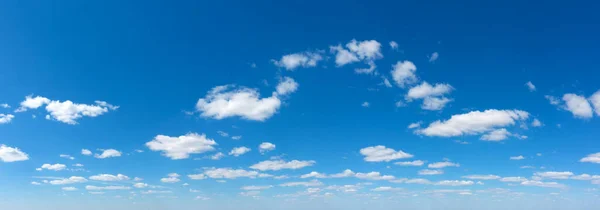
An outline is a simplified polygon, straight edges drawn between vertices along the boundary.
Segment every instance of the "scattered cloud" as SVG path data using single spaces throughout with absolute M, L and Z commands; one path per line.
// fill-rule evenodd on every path
M 126 181 L 130 179 L 128 176 L 121 174 L 114 175 L 108 174 L 97 174 L 99 175 L 90 176 L 89 178 L 90 180 L 101 181 L 108 181 L 106 182 L 115 181 Z
M 580 162 L 583 162 L 596 163 L 600 164 L 600 152 L 598 153 L 596 153 L 590 154 L 585 157 L 581 159 L 580 158 Z
M 541 121 L 539 121 L 536 117 L 532 122 L 531 126 L 532 125 L 534 127 L 541 127 L 543 125 Z
M 424 165 L 425 162 L 421 160 L 416 160 L 414 161 L 398 162 L 394 163 L 395 165 L 406 166 L 420 166 Z
M 445 162 L 437 162 L 429 164 L 428 165 L 429 168 L 434 168 L 436 169 L 448 167 L 460 167 L 460 164 L 447 161 L 443 161 Z
M 72 160 L 76 159 L 75 158 L 69 155 L 64 154 L 60 154 L 59 157 L 68 159 Z
M 585 97 L 574 94 L 564 94 L 563 98 L 561 99 L 565 102 L 565 106 L 564 109 L 571 112 L 575 117 L 580 118 L 591 118 L 593 115 L 592 109 L 590 104 Z
M 219 153 L 215 153 L 214 155 L 210 156 L 210 159 L 214 160 L 218 160 L 226 156 L 221 152 L 217 152 Z
M 265 153 L 276 149 L 276 145 L 269 142 L 262 142 L 259 146 L 259 151 L 262 155 L 263 154 Z
M 7 146 L 1 143 L 0 148 L 0 160 L 3 162 L 11 162 L 24 161 L 29 159 L 29 155 L 23 152 L 18 148 L 15 148 Z
M 82 149 L 81 152 L 82 155 L 88 156 L 92 155 L 92 152 L 90 150 L 86 149 Z
M 566 186 L 562 184 L 560 184 L 556 182 L 546 182 L 531 180 L 527 181 L 525 181 L 521 182 L 521 185 L 528 186 L 549 187 L 547 188 L 566 188 Z
M 15 112 L 23 112 L 29 109 L 36 109 L 46 104 L 45 108 L 48 113 L 46 118 L 73 125 L 77 124 L 77 120 L 83 117 L 96 117 L 105 114 L 111 110 L 115 110 L 119 108 L 119 106 L 115 106 L 104 101 L 95 101 L 95 104 L 80 104 L 67 100 L 62 102 L 58 100 L 51 100 L 47 98 L 39 96 L 33 97 L 30 95 L 25 97 L 25 100 L 20 104 L 21 106 Z
M 64 191 L 75 191 L 78 189 L 74 187 L 62 187 L 61 189 Z
M 115 157 L 119 157 L 123 154 L 119 151 L 114 149 L 106 149 L 101 151 L 103 152 L 100 154 L 95 154 L 94 157 L 100 159 L 110 158 Z
M 388 186 L 382 186 L 380 187 L 379 187 L 371 189 L 371 191 L 378 192 L 397 191 L 399 191 L 403 189 L 401 188 L 396 188 Z
M 600 90 L 599 90 L 596 92 L 588 99 L 594 108 L 595 112 L 597 116 L 600 116 Z
M 48 170 L 59 171 L 66 169 L 66 165 L 62 164 L 43 164 L 41 167 L 36 169 L 36 170 L 40 171 L 44 169 Z
M 83 177 L 75 176 L 71 176 L 71 177 L 63 179 L 58 179 L 49 181 L 50 184 L 55 185 L 65 185 L 70 184 L 83 183 L 89 181 Z
M 381 173 L 379 172 L 370 172 L 368 173 L 357 173 L 356 172 L 355 177 L 360 179 L 375 180 L 391 180 L 395 179 L 395 177 L 391 175 L 381 175 Z
M 10 108 L 12 107 L 8 104 L 4 103 L 2 104 L 0 104 L 0 107 L 5 108 Z
M 370 105 L 370 103 L 366 101 L 362 103 L 361 106 L 364 107 L 369 107 Z
M 546 172 L 537 172 L 533 175 L 546 179 L 570 179 L 568 178 L 574 175 L 572 172 L 568 171 L 560 172 L 553 171 L 550 171 Z
M 236 136 L 232 136 L 231 139 L 234 140 L 239 140 L 243 137 L 240 135 Z
M 223 137 L 227 137 L 230 135 L 226 132 L 222 131 L 217 131 L 218 134 Z
M 276 88 L 276 91 L 278 95 L 287 95 L 294 92 L 298 89 L 299 84 L 293 79 L 289 77 L 285 77 L 281 79 Z
M 500 141 L 505 140 L 509 136 L 512 134 L 509 132 L 504 128 L 500 128 L 492 131 L 484 135 L 482 135 L 480 139 L 486 141 Z
M 437 60 L 439 57 L 439 53 L 437 52 L 433 52 L 429 57 L 429 62 L 433 62 Z
M 525 83 L 525 86 L 530 90 L 528 91 L 532 92 L 536 91 L 536 87 L 531 81 L 527 81 L 529 82 Z
M 420 122 L 417 122 L 409 124 L 409 126 L 407 128 L 409 129 L 420 128 L 422 123 L 422 121 L 418 121 Z
M 496 180 L 501 178 L 500 176 L 494 175 L 467 175 L 462 177 L 466 179 L 477 180 Z
M 84 187 L 86 188 L 85 189 L 89 191 L 96 191 L 113 190 L 130 190 L 131 188 L 132 187 L 124 186 L 98 186 L 88 185 Z
M 393 149 L 380 145 L 376 146 L 373 146 L 360 149 L 360 155 L 361 153 L 364 157 L 365 155 L 364 160 L 368 162 L 383 162 L 383 161 L 387 162 L 398 159 L 411 158 L 414 156 L 412 155 L 404 152 L 400 150 L 397 151 Z
M 440 175 L 444 173 L 443 170 L 437 170 L 423 169 L 418 172 L 419 175 Z
M 168 177 L 162 178 L 160 180 L 161 182 L 166 183 L 175 183 L 180 181 L 181 180 L 177 177 L 180 177 L 180 175 L 176 173 L 171 173 L 166 176 Z
M 398 43 L 394 41 L 390 41 L 389 44 L 392 49 L 397 50 L 398 48 Z
M 548 95 L 543 96 L 548 100 L 551 105 L 559 105 L 561 103 L 560 99 L 559 99 L 556 97 Z
M 293 187 L 300 186 L 309 187 L 322 186 L 323 184 L 323 183 L 317 180 L 310 180 L 312 181 L 304 182 L 289 182 L 281 184 L 278 186 L 285 187 Z
M 259 186 L 255 186 L 253 185 L 251 186 L 244 186 L 240 188 L 240 189 L 248 191 L 257 191 L 269 189 L 273 187 L 272 185 Z
M 435 185 L 446 186 L 466 186 L 473 185 L 474 183 L 473 181 L 455 180 L 442 180 L 444 181 L 440 181 L 436 183 L 435 184 Z
M 271 60 L 275 65 L 279 67 L 284 68 L 289 71 L 292 71 L 299 67 L 303 67 L 306 68 L 311 67 L 315 67 L 319 61 L 321 61 L 323 58 L 319 52 L 302 52 L 300 53 L 289 54 L 283 56 L 278 60 Z
M 10 123 L 14 117 L 14 115 L 10 114 L 0 114 L 0 124 L 3 124 Z
M 517 156 L 512 156 L 511 155 L 510 160 L 521 160 L 525 159 L 525 157 L 521 155 Z
M 293 160 L 288 162 L 287 162 L 283 160 L 266 160 L 250 166 L 251 169 L 257 169 L 255 170 L 265 171 L 269 170 L 276 171 L 284 169 L 293 169 L 293 170 L 302 168 L 314 165 L 316 162 L 312 160 L 306 161 Z
M 233 148 L 229 153 L 229 155 L 231 155 L 237 157 L 251 151 L 251 149 L 247 147 L 235 147 L 237 148 Z
M 415 65 L 410 61 L 398 61 L 394 66 L 393 64 L 393 69 L 391 73 L 393 79 L 399 87 L 404 88 L 409 85 L 416 83 L 419 80 L 415 74 L 415 73 L 417 69 Z
M 504 177 L 499 180 L 502 182 L 521 182 L 528 181 L 528 179 L 523 177 Z
M 214 146 L 218 144 L 214 140 L 207 138 L 205 134 L 189 133 L 182 136 L 176 137 L 172 137 L 164 135 L 158 135 L 151 141 L 146 143 L 146 145 L 150 150 L 155 151 L 161 151 L 163 156 L 171 158 L 172 160 L 185 159 L 189 158 L 190 154 L 199 154 L 215 150 Z
M 451 137 L 466 135 L 475 135 L 494 130 L 500 127 L 504 127 L 514 125 L 516 121 L 520 121 L 525 120 L 529 117 L 529 113 L 521 110 L 503 110 L 489 109 L 491 110 L 479 111 L 474 111 L 463 114 L 454 115 L 449 119 L 445 121 L 440 121 L 440 120 L 433 122 L 425 128 L 416 130 L 415 133 L 428 136 Z
M 308 174 L 301 175 L 300 178 L 327 178 L 327 175 L 313 171 Z

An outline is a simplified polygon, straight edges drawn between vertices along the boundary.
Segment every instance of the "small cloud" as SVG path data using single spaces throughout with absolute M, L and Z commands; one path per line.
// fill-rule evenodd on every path
M 362 103 L 361 106 L 364 107 L 369 107 L 370 106 L 369 102 L 366 102 L 366 101 Z
M 437 60 L 439 57 L 439 53 L 437 52 L 432 53 L 429 57 L 429 62 L 433 62 Z
M 529 80 L 526 84 L 525 82 L 525 86 L 527 86 L 527 88 L 528 88 L 530 92 L 532 92 L 536 91 L 536 88 L 534 84 L 530 81 Z

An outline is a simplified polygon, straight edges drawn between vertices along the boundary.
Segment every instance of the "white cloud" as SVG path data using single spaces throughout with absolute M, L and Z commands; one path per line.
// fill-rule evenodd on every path
M 425 162 L 421 160 L 416 160 L 414 161 L 398 162 L 394 163 L 395 165 L 406 166 L 420 166 L 424 165 Z
M 534 127 L 541 127 L 543 125 L 541 121 L 540 122 L 537 118 L 533 120 L 531 125 Z
M 237 157 L 251 151 L 251 149 L 247 147 L 235 147 L 237 148 L 233 148 L 229 153 L 229 155 L 233 155 L 233 156 Z
M 529 180 L 523 177 L 504 177 L 499 180 L 502 182 L 522 182 L 527 181 Z
M 180 181 L 180 179 L 178 178 L 180 175 L 176 173 L 171 173 L 167 175 L 169 177 L 161 178 L 160 180 L 161 182 L 166 183 L 175 183 Z
M 370 40 L 360 41 L 360 42 L 353 39 L 348 44 L 347 42 L 346 46 L 349 50 L 357 55 L 359 59 L 364 60 L 372 60 L 382 58 L 383 56 L 381 53 L 381 44 L 375 40 Z
M 61 189 L 64 191 L 75 191 L 78 189 L 74 187 L 62 187 Z
M 51 101 L 46 105 L 46 109 L 51 117 L 56 120 L 64 123 L 71 124 L 77 124 L 76 120 L 85 116 L 90 117 L 96 117 L 103 114 L 108 112 L 110 110 L 114 110 L 119 107 L 108 104 L 105 102 L 94 105 L 80 104 L 74 103 L 69 100 L 63 102 L 57 101 Z
M 599 90 L 593 94 L 593 95 L 589 97 L 589 100 L 592 105 L 594 108 L 595 112 L 597 116 L 600 116 L 600 90 Z
M 2 104 L 0 104 L 0 107 L 4 108 L 8 108 L 12 107 L 8 104 L 4 103 Z
M 362 103 L 361 106 L 364 107 L 369 107 L 370 106 L 369 102 L 366 101 Z
M 575 175 L 571 172 L 567 171 L 561 172 L 550 171 L 546 172 L 537 172 L 533 175 L 536 176 L 547 179 L 568 179 L 569 177 Z
M 439 58 L 439 54 L 438 52 L 434 52 L 430 55 L 432 56 L 429 56 L 429 62 L 433 62 L 437 60 Z
M 365 155 L 364 160 L 370 162 L 380 162 L 384 161 L 387 162 L 398 159 L 410 158 L 414 156 L 412 155 L 404 152 L 400 150 L 396 151 L 393 149 L 380 145 L 376 146 L 373 146 L 360 149 L 360 155 L 361 153 L 364 157 Z
M 355 176 L 355 174 L 352 170 L 348 169 L 344 170 L 343 172 L 335 174 L 330 175 L 331 178 L 342 178 Z
M 492 109 L 481 112 L 482 111 L 474 111 L 463 114 L 453 115 L 449 120 L 443 121 L 439 120 L 431 123 L 428 127 L 422 129 L 416 130 L 416 133 L 423 135 L 430 136 L 451 137 L 465 135 L 475 135 L 490 131 L 499 127 L 504 127 L 515 124 L 515 121 L 525 120 L 529 117 L 529 113 L 521 110 L 501 110 Z
M 240 189 L 248 191 L 256 191 L 269 189 L 273 187 L 272 185 L 267 185 L 265 186 L 244 186 L 240 188 Z
M 50 99 L 43 97 L 40 96 L 32 97 L 32 95 L 30 95 L 25 97 L 25 100 L 20 103 L 20 107 L 15 110 L 15 112 L 22 112 L 27 110 L 28 109 L 36 109 L 44 105 L 44 104 L 48 104 L 50 101 Z
M 275 150 L 276 146 L 276 145 L 269 142 L 262 142 L 259 146 L 259 151 L 262 155 L 263 154 L 270 151 Z
M 475 180 L 494 180 L 499 179 L 502 177 L 495 175 L 466 175 L 468 176 L 463 176 L 463 178 Z
M 169 194 L 173 192 L 171 191 L 166 191 L 168 190 L 162 191 L 152 190 L 149 190 L 145 191 L 141 191 L 141 194 Z
M 559 99 L 556 97 L 548 95 L 543 96 L 548 100 L 551 105 L 559 105 L 561 103 L 560 99 Z
M 235 140 L 239 140 L 243 137 L 239 135 L 237 136 L 232 136 L 231 139 Z
M 276 88 L 276 91 L 278 95 L 286 95 L 295 92 L 298 88 L 299 84 L 293 79 L 289 77 L 284 77 L 279 83 Z
M 590 154 L 587 156 L 581 159 L 580 158 L 580 162 L 585 162 L 596 163 L 600 164 L 600 152 L 598 153 Z
M 386 186 L 380 186 L 382 187 L 378 187 L 371 190 L 371 191 L 378 192 L 395 191 L 403 190 L 401 188 L 397 188 Z
M 81 152 L 82 155 L 86 155 L 87 156 L 92 155 L 92 152 L 90 150 L 86 149 L 82 149 Z
M 64 179 L 51 180 L 49 183 L 53 185 L 65 185 L 70 184 L 81 183 L 88 182 L 86 181 L 88 180 L 83 177 L 75 176 L 71 176 L 71 177 Z
M 0 124 L 5 124 L 11 122 L 14 117 L 14 115 L 10 114 L 0 114 Z
M 445 173 L 441 170 L 437 170 L 423 169 L 418 172 L 419 175 L 439 175 Z
M 243 169 L 220 168 L 211 168 L 204 171 L 204 175 L 211 178 L 216 179 L 234 179 L 242 177 L 253 178 L 257 178 L 255 177 L 259 176 L 259 172 L 255 171 L 247 171 Z M 200 178 L 203 176 L 196 176 L 196 178 Z M 188 177 L 192 178 L 193 175 L 189 175 Z
M 144 180 L 143 179 L 139 177 L 134 177 L 134 179 L 133 180 L 137 182 Z
M 145 188 L 149 186 L 148 184 L 144 183 L 135 183 L 133 186 L 136 188 Z
M 382 76 L 383 82 L 382 84 L 386 87 L 391 88 L 392 86 L 392 85 L 388 79 L 389 78 L 387 78 L 384 76 Z
M 297 53 L 285 55 L 280 58 L 280 60 L 272 60 L 272 61 L 276 66 L 284 68 L 290 71 L 294 70 L 299 67 L 315 67 L 319 61 L 320 61 L 324 58 L 317 52 L 303 52 L 301 53 Z
M 511 155 L 510 160 L 521 160 L 525 159 L 525 157 L 521 155 L 517 156 L 512 156 Z
M 0 160 L 3 162 L 9 162 L 24 161 L 29 159 L 29 155 L 23 152 L 18 148 L 15 148 L 7 146 L 1 143 L 0 148 Z
M 228 137 L 229 135 L 229 134 L 223 131 L 217 131 L 218 134 L 223 137 Z
M 90 180 L 103 181 L 125 181 L 131 179 L 127 176 L 122 174 L 113 175 L 109 174 L 97 174 L 99 175 L 90 176 L 89 178 Z
M 104 151 L 100 154 L 95 154 L 94 157 L 100 159 L 110 158 L 115 157 L 119 157 L 123 154 L 119 151 L 114 149 L 106 149 L 101 151 Z
M 473 185 L 474 183 L 473 181 L 455 180 L 442 180 L 444 181 L 440 181 L 436 183 L 435 184 L 435 185 L 446 186 L 466 186 Z
M 68 159 L 72 160 L 76 159 L 75 158 L 69 155 L 64 154 L 60 154 L 59 157 Z
M 276 171 L 284 169 L 298 169 L 314 165 L 316 162 L 312 160 L 308 161 L 302 161 L 294 160 L 287 162 L 283 160 L 266 160 L 250 166 L 250 168 L 263 171 L 270 170 Z
M 399 87 L 403 88 L 407 86 L 415 83 L 419 80 L 415 74 L 415 73 L 417 69 L 415 65 L 410 61 L 398 61 L 394 66 L 393 64 L 393 69 L 391 73 L 393 79 Z
M 66 169 L 66 165 L 62 164 L 43 164 L 41 167 L 36 169 L 36 170 L 40 171 L 44 169 L 48 170 L 59 171 Z
M 301 175 L 300 178 L 327 178 L 327 175 L 313 171 L 307 174 Z
M 563 188 L 567 187 L 565 185 L 554 182 L 545 182 L 532 180 L 530 181 L 525 181 L 521 183 L 521 185 L 528 186 L 549 187 L 547 188 Z
M 420 127 L 422 123 L 420 120 L 419 122 L 417 122 L 409 124 L 409 126 L 407 128 L 409 129 L 420 128 Z
M 500 128 L 492 131 L 484 135 L 482 135 L 480 139 L 486 141 L 500 141 L 505 140 L 509 136 L 512 134 L 509 132 L 504 128 Z
M 575 117 L 582 118 L 591 118 L 593 115 L 592 109 L 589 103 L 585 97 L 574 94 L 564 94 L 563 98 L 562 98 L 565 103 L 565 105 L 564 109 L 570 111 Z
M 336 45 L 338 46 L 332 46 L 331 45 L 330 50 L 332 53 L 336 53 L 335 62 L 338 67 L 351 63 L 359 61 L 359 58 L 353 53 L 348 50 L 344 49 L 341 45 Z
M 131 187 L 125 186 L 97 186 L 87 185 L 85 188 L 86 190 L 93 191 L 111 190 L 127 190 L 131 189 Z
M 357 68 L 355 69 L 355 73 L 360 74 L 371 74 L 375 73 L 376 65 L 374 62 L 375 61 L 368 61 L 367 63 L 369 66 L 369 68 Z
M 276 94 L 265 98 L 260 98 L 260 94 L 257 90 L 243 87 L 232 90 L 233 85 L 228 85 L 224 86 L 218 86 L 209 91 L 205 97 L 198 100 L 196 107 L 197 111 L 201 112 L 203 117 L 210 117 L 218 120 L 231 117 L 240 117 L 248 120 L 263 121 L 275 114 L 281 105 L 281 101 Z
M 207 178 L 208 177 L 204 174 L 192 174 L 187 176 L 189 177 L 189 178 L 193 180 L 202 180 Z
M 310 187 L 319 186 L 323 185 L 323 183 L 317 180 L 310 180 L 312 181 L 304 182 L 290 182 L 281 184 L 278 186 L 285 187 L 294 187 L 299 186 Z
M 371 172 L 367 173 L 357 173 L 356 172 L 355 177 L 360 179 L 375 180 L 391 180 L 395 179 L 395 177 L 391 175 L 381 175 L 380 172 Z
M 33 185 L 41 185 L 41 183 L 33 181 L 33 182 L 30 183 Z
M 530 81 L 528 81 L 525 85 L 529 90 L 531 92 L 536 91 L 536 88 L 534 84 Z
M 210 159 L 214 160 L 218 160 L 224 157 L 225 155 L 221 152 L 219 152 L 215 154 L 211 156 L 210 155 Z
M 262 192 L 258 191 L 243 191 L 245 192 L 240 192 L 240 195 L 243 196 L 257 196 Z
M 584 174 L 580 174 L 582 175 L 578 175 L 570 177 L 570 179 L 579 180 L 600 180 L 600 175 L 594 175 Z
M 398 45 L 397 42 L 393 41 L 390 41 L 389 44 L 392 49 L 398 49 Z
M 169 157 L 174 160 L 183 159 L 189 158 L 190 154 L 198 154 L 215 150 L 214 146 L 218 144 L 214 140 L 207 138 L 205 134 L 200 135 L 196 133 L 189 133 L 182 136 L 177 137 L 173 137 L 162 135 L 158 135 L 151 141 L 146 143 L 146 145 L 150 150 L 155 151 L 161 151 L 163 156 Z
M 456 163 L 448 162 L 449 161 L 445 161 L 443 162 L 437 162 L 429 164 L 428 165 L 429 168 L 436 168 L 436 169 L 448 167 L 460 167 L 460 164 Z
M 425 110 L 429 110 L 433 111 L 442 110 L 446 105 L 448 103 L 454 100 L 444 97 L 427 97 L 423 100 L 423 105 L 422 103 L 421 108 Z

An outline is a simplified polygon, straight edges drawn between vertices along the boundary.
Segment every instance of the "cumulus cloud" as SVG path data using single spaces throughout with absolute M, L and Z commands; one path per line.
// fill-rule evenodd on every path
M 529 89 L 530 92 L 536 91 L 536 88 L 534 84 L 530 81 L 529 80 L 526 84 L 525 82 L 525 86 Z
M 0 103 L 0 107 L 5 108 L 10 108 L 11 106 L 9 104 L 3 103 L 1 105 Z
M 95 154 L 94 157 L 100 159 L 110 158 L 115 157 L 119 157 L 123 154 L 119 151 L 114 149 L 106 149 L 101 151 L 104 151 L 100 154 Z
M 75 191 L 78 189 L 74 187 L 62 187 L 61 189 L 64 191 Z
M 536 119 L 533 120 L 531 124 L 533 127 L 541 127 L 543 125 L 541 121 L 536 118 Z
M 323 58 L 320 53 L 316 52 L 301 52 L 303 53 L 298 53 L 290 54 L 282 56 L 279 60 L 272 60 L 272 61 L 276 66 L 284 68 L 290 71 L 294 70 L 299 67 L 315 67 L 319 61 L 321 61 Z
M 83 177 L 75 176 L 71 176 L 71 177 L 63 179 L 52 180 L 48 182 L 51 184 L 54 185 L 63 185 L 79 183 L 83 183 L 89 181 Z
M 445 162 L 437 162 L 429 164 L 428 165 L 429 168 L 434 168 L 436 169 L 448 167 L 460 167 L 460 164 L 447 161 L 443 161 Z
M 187 176 L 193 179 L 203 179 L 207 177 L 215 179 L 234 179 L 242 177 L 251 178 L 255 178 L 260 176 L 260 173 L 256 171 L 249 171 L 242 169 L 220 168 L 209 168 L 204 171 L 204 175 L 192 174 L 194 175 L 189 175 Z
M 543 96 L 548 100 L 551 105 L 559 105 L 561 103 L 560 99 L 556 98 L 558 97 L 547 95 Z
M 81 152 L 82 156 L 83 155 L 89 156 L 93 154 L 92 153 L 90 150 L 86 149 L 82 149 Z
M 288 162 L 287 162 L 283 160 L 266 160 L 250 166 L 251 169 L 255 169 L 257 170 L 264 171 L 271 170 L 276 171 L 284 169 L 293 169 L 293 170 L 302 168 L 314 165 L 316 162 L 312 160 L 306 161 L 293 160 Z
M 313 171 L 307 174 L 301 175 L 300 178 L 327 178 L 327 175 Z
M 509 132 L 504 128 L 500 128 L 492 131 L 484 135 L 482 135 L 480 139 L 486 141 L 500 141 L 505 140 L 509 136 L 512 134 Z
M 272 185 L 261 186 L 257 186 L 251 185 L 253 186 L 244 186 L 240 188 L 240 189 L 248 191 L 257 191 L 269 189 L 273 187 Z
M 74 160 L 75 158 L 69 155 L 64 154 L 60 154 L 59 157 L 67 159 Z
M 479 180 L 494 180 L 499 179 L 502 177 L 495 175 L 467 175 L 462 177 L 466 179 Z
M 600 90 L 599 90 L 593 94 L 589 99 L 590 102 L 594 108 L 595 112 L 597 116 L 600 116 Z
M 210 155 L 210 159 L 214 160 L 218 160 L 226 156 L 221 152 L 219 152 L 215 154 L 211 156 Z
M 527 181 L 525 181 L 521 182 L 521 185 L 528 186 L 549 187 L 547 188 L 566 188 L 566 186 L 562 184 L 560 184 L 556 182 L 546 182 L 531 180 Z
M 135 183 L 133 186 L 136 188 L 145 188 L 149 186 L 148 184 L 144 183 Z
M 439 53 L 437 52 L 433 52 L 429 57 L 429 62 L 433 62 L 437 60 L 439 57 Z
M 14 117 L 14 115 L 10 114 L 0 114 L 0 124 L 3 124 L 10 123 Z
M 521 182 L 528 181 L 528 179 L 523 177 L 504 177 L 499 180 L 502 182 Z
M 293 79 L 289 77 L 284 77 L 279 83 L 276 88 L 276 91 L 278 95 L 286 95 L 295 92 L 298 88 L 299 84 Z
M 29 159 L 29 155 L 23 152 L 18 148 L 15 148 L 7 146 L 1 143 L 0 148 L 0 160 L 3 162 L 11 162 L 24 161 Z
M 434 96 L 439 96 L 450 93 L 453 89 L 452 85 L 446 84 L 440 84 L 440 83 L 433 85 L 433 86 L 426 82 L 424 82 L 419 85 L 411 88 L 410 88 L 407 94 L 406 95 L 407 100 L 420 99 L 421 99 Z
M 370 105 L 370 103 L 366 101 L 362 103 L 361 106 L 364 107 L 369 107 Z
M 323 185 L 323 183 L 317 180 L 310 180 L 312 181 L 304 182 L 289 182 L 281 184 L 278 186 L 285 187 L 294 187 L 299 186 L 310 187 L 319 186 Z
M 380 186 L 382 187 L 378 187 L 371 189 L 371 191 L 378 192 L 396 191 L 402 190 L 402 188 L 396 188 L 388 186 Z
M 330 175 L 331 178 L 342 178 L 355 176 L 355 174 L 352 170 L 348 169 L 344 170 L 343 172 L 335 174 Z
M 62 164 L 43 164 L 41 167 L 36 169 L 36 170 L 40 171 L 44 169 L 48 170 L 59 171 L 66 169 L 66 165 Z
M 262 142 L 259 146 L 259 151 L 262 155 L 263 154 L 270 151 L 275 150 L 276 146 L 276 145 L 269 142 Z
M 517 156 L 512 156 L 508 159 L 513 160 L 521 160 L 525 159 L 525 157 L 521 155 Z
M 398 162 L 394 163 L 395 165 L 406 166 L 420 166 L 424 165 L 425 162 L 421 160 L 416 160 L 414 161 Z
M 418 172 L 419 175 L 439 175 L 445 173 L 441 170 L 437 170 L 423 169 Z
M 600 180 L 600 175 L 594 175 L 584 174 L 580 174 L 582 175 L 571 176 L 570 179 L 577 180 Z
M 423 100 L 423 105 L 422 103 L 421 107 L 423 110 L 427 110 L 434 111 L 441 110 L 450 102 L 454 100 L 444 97 L 428 97 Z
M 200 154 L 206 152 L 215 150 L 214 146 L 218 144 L 214 140 L 207 138 L 205 134 L 200 135 L 196 133 L 189 133 L 182 136 L 176 137 L 172 137 L 164 135 L 158 135 L 151 141 L 146 143 L 146 145 L 150 150 L 155 151 L 161 151 L 163 156 L 169 157 L 174 160 L 183 159 L 189 158 L 190 154 Z
M 391 175 L 381 175 L 381 173 L 379 172 L 370 172 L 368 173 L 357 173 L 356 172 L 355 177 L 360 179 L 375 180 L 391 180 L 395 179 L 395 177 Z
M 30 95 L 25 97 L 25 100 L 20 103 L 20 107 L 15 110 L 15 112 L 23 112 L 29 109 L 36 109 L 50 102 L 50 99 L 43 97 L 40 96 L 32 97 L 32 95 Z
M 529 117 L 529 113 L 521 110 L 503 110 L 489 109 L 491 110 L 479 111 L 474 111 L 463 114 L 454 115 L 449 119 L 445 121 L 441 121 L 439 120 L 431 123 L 428 127 L 416 130 L 415 133 L 428 136 L 451 137 L 466 135 L 475 135 L 494 130 L 500 127 L 504 127 L 514 125 L 516 121 L 520 121 L 525 120 Z
M 590 104 L 585 97 L 574 94 L 564 94 L 563 98 L 561 99 L 565 102 L 565 106 L 564 109 L 571 112 L 575 117 L 580 118 L 591 118 L 593 115 L 592 109 Z
M 62 102 L 57 100 L 52 101 L 46 98 L 37 96 L 36 98 L 26 97 L 26 100 L 21 103 L 21 107 L 16 111 L 24 111 L 28 109 L 34 109 L 38 108 L 46 103 L 46 110 L 49 114 L 47 118 L 56 120 L 63 123 L 72 124 L 72 125 L 77 124 L 77 119 L 84 117 L 96 117 L 102 115 L 106 113 L 110 110 L 115 110 L 119 107 L 107 103 L 103 101 L 96 101 L 96 105 L 80 104 L 71 102 L 73 101 L 67 100 Z
M 90 176 L 89 178 L 90 180 L 103 181 L 125 181 L 131 179 L 127 176 L 122 174 L 113 175 L 109 174 L 97 174 L 99 175 Z
M 247 147 L 235 147 L 237 148 L 233 148 L 229 153 L 229 155 L 231 155 L 237 157 L 251 151 L 251 149 Z
M 421 126 L 422 122 L 420 121 L 418 122 L 417 122 L 409 124 L 410 125 L 406 128 L 411 129 L 422 127 Z
M 86 190 L 93 191 L 114 190 L 130 190 L 131 188 L 132 187 L 124 186 L 97 186 L 87 185 L 85 188 Z
M 435 184 L 435 185 L 446 186 L 466 186 L 473 185 L 474 183 L 473 181 L 455 180 L 442 180 L 444 181 L 440 181 L 436 183 Z
M 553 171 L 549 171 L 547 172 L 537 172 L 533 175 L 546 179 L 569 179 L 569 177 L 575 175 L 571 172 L 569 171 L 559 172 Z
M 365 155 L 364 160 L 368 162 L 383 162 L 383 161 L 387 162 L 398 159 L 411 158 L 414 156 L 412 155 L 404 152 L 400 150 L 397 151 L 393 149 L 380 145 L 376 146 L 373 146 L 360 149 L 360 155 L 361 153 L 364 157 Z
M 166 176 L 168 177 L 162 178 L 160 180 L 161 182 L 166 183 L 175 183 L 180 181 L 180 179 L 178 178 L 180 175 L 176 173 L 171 173 Z
M 580 158 L 580 162 L 587 162 L 600 164 L 600 152 L 598 153 L 590 154 L 585 157 L 581 159 Z
M 396 83 L 399 87 L 403 88 L 407 86 L 415 83 L 419 80 L 416 75 L 415 73 L 417 69 L 415 65 L 410 61 L 398 61 L 394 66 L 393 64 L 393 69 L 391 72 L 392 78 Z

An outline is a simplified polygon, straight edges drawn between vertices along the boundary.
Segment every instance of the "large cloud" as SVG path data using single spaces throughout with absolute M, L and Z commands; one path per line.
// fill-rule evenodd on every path
M 29 159 L 29 155 L 23 152 L 18 148 L 15 148 L 7 146 L 3 144 L 1 145 L 0 146 L 0 160 L 3 162 L 9 162 L 24 161 Z
M 377 145 L 379 146 L 374 146 L 363 148 L 360 151 L 360 155 L 361 153 L 364 157 L 365 155 L 364 160 L 370 162 L 380 162 L 384 161 L 387 162 L 398 159 L 409 158 L 413 157 L 413 155 L 404 152 L 400 150 L 398 151 L 395 150 L 381 145 Z
M 187 159 L 190 154 L 198 154 L 214 150 L 214 146 L 218 144 L 213 140 L 207 138 L 205 134 L 200 135 L 196 133 L 189 133 L 182 136 L 177 137 L 173 137 L 162 135 L 158 135 L 151 141 L 146 143 L 146 145 L 150 150 L 157 151 L 161 151 L 163 155 L 170 158 L 174 160 L 181 159 Z
M 449 119 L 445 121 L 441 121 L 439 120 L 432 123 L 426 128 L 416 130 L 415 133 L 428 136 L 451 137 L 466 135 L 476 135 L 503 127 L 514 125 L 517 121 L 521 121 L 525 120 L 529 117 L 529 113 L 521 110 L 503 110 L 489 109 L 491 110 L 479 111 L 474 111 L 463 114 L 454 115 Z

